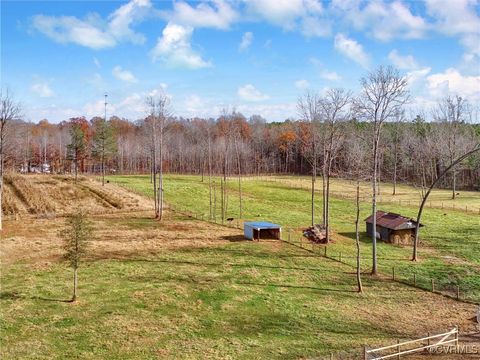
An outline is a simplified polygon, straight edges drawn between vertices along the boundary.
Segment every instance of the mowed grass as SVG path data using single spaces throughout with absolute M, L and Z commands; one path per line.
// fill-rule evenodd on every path
M 426 225 L 421 231 L 420 262 L 414 263 L 410 261 L 412 249 L 379 242 L 378 247 L 379 268 L 382 273 L 390 275 L 395 266 L 396 277 L 407 282 L 412 282 L 415 273 L 417 277 L 417 284 L 427 288 L 431 287 L 431 278 L 435 280 L 437 289 L 456 292 L 456 286 L 460 286 L 461 296 L 476 301 L 480 301 L 480 218 L 479 214 L 443 209 L 425 208 L 422 223 Z M 296 187 L 285 181 L 277 181 L 250 178 L 242 180 L 243 198 L 243 218 L 249 220 L 269 220 L 283 225 L 285 239 L 288 228 L 292 229 L 291 240 L 298 241 L 301 237 L 301 230 L 310 224 L 310 191 Z M 178 208 L 190 211 L 207 219 L 209 212 L 209 198 L 208 177 L 202 182 L 200 176 L 174 175 L 166 175 L 164 187 L 166 201 Z M 328 255 L 337 258 L 342 256 L 342 260 L 353 265 L 355 261 L 354 229 L 355 209 L 353 200 L 333 197 L 331 203 L 331 226 L 334 233 L 334 243 L 328 246 Z M 113 176 L 109 180 L 148 196 L 152 196 L 152 187 L 147 176 Z M 227 217 L 239 218 L 238 179 L 229 179 L 228 184 L 228 206 Z M 379 209 L 415 217 L 418 210 L 417 206 L 400 205 L 388 202 L 380 205 Z M 371 266 L 371 240 L 362 233 L 362 266 L 365 271 Z M 370 214 L 370 204 L 366 201 L 368 194 L 368 187 L 362 194 L 363 199 L 361 213 L 362 220 Z M 217 221 L 220 221 L 220 178 L 215 178 L 217 190 Z M 317 193 L 316 218 L 320 222 L 322 205 L 321 193 Z M 402 185 L 399 190 L 413 198 L 417 190 Z M 471 193 L 471 206 L 479 206 L 480 200 L 476 193 Z M 353 187 L 344 186 L 343 197 L 353 196 Z M 336 189 L 349 183 L 340 179 L 338 185 L 334 179 L 332 188 Z M 360 228 L 364 229 L 363 221 Z
M 292 359 L 321 356 L 347 349 L 360 352 L 364 344 L 386 344 L 400 338 L 408 339 L 433 330 L 443 330 L 459 323 L 466 331 L 474 307 L 385 280 L 365 277 L 366 294 L 355 293 L 355 276 L 347 265 L 319 257 L 301 248 L 277 241 L 251 242 L 232 236 L 230 241 L 224 241 L 215 246 L 168 248 L 139 256 L 133 251 L 120 257 L 113 251 L 107 254 L 93 250 L 79 272 L 79 299 L 77 303 L 67 303 L 71 289 L 71 273 L 62 261 L 18 262 L 2 268 L 0 355 L 2 359 L 179 359 Z M 132 243 L 164 227 L 154 219 L 127 217 L 93 221 L 96 228 L 107 225 L 113 231 L 132 231 Z M 183 223 L 192 227 L 196 222 L 170 214 L 164 221 L 179 228 Z M 184 231 L 178 230 L 175 236 L 187 236 Z M 217 226 L 211 224 L 213 233 Z M 430 311 L 435 307 L 435 317 Z

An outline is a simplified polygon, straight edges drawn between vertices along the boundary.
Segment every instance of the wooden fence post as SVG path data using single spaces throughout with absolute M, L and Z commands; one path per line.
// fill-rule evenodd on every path
M 392 269 L 392 280 L 395 281 L 395 266 L 393 266 Z
M 415 288 L 417 284 L 416 279 L 416 273 L 413 274 L 413 280 Z
M 368 360 L 368 355 L 366 346 L 364 346 L 364 349 L 363 360 Z
M 431 282 L 432 292 L 435 292 L 435 281 L 432 277 Z
M 455 345 L 458 350 L 458 345 L 459 347 L 458 342 L 459 337 L 458 334 L 458 325 L 456 325 L 455 328 Z
M 327 247 L 325 244 L 324 251 L 324 257 L 327 257 Z
M 397 352 L 400 353 L 400 347 L 399 343 L 400 345 L 400 341 L 398 338 L 397 340 Z M 400 354 L 398 354 L 397 357 L 397 359 L 400 359 Z
M 457 285 L 456 294 L 457 299 L 460 299 L 460 289 L 459 285 Z

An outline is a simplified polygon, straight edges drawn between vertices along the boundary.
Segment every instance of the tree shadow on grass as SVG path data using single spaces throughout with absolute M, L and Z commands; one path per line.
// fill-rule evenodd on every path
M 231 242 L 243 242 L 252 241 L 247 239 L 242 235 L 228 235 L 226 236 L 222 236 L 221 239 L 227 240 Z
M 72 302 L 72 299 L 59 299 L 51 298 L 36 296 L 26 296 L 15 291 L 5 291 L 0 293 L 0 301 L 7 300 L 16 300 L 25 299 L 46 301 L 57 302 L 62 302 L 67 303 Z
M 372 240 L 372 238 L 367 235 L 366 232 L 360 232 L 360 242 L 364 243 L 371 244 Z M 356 237 L 356 233 L 354 232 L 340 232 L 337 234 L 351 239 L 355 241 Z
M 330 269 L 311 267 L 305 267 L 271 265 L 254 263 L 239 263 L 217 262 L 202 262 L 186 260 L 166 259 L 116 259 L 125 262 L 137 262 L 160 263 L 170 264 L 185 265 L 191 265 L 205 267 L 223 267 L 227 266 L 231 267 L 248 268 L 259 268 L 280 270 L 303 271 L 318 271 L 322 273 L 333 273 L 337 274 L 339 273 L 350 274 L 346 271 L 340 271 L 337 269 Z
M 48 301 L 53 302 L 57 302 L 70 303 L 75 302 L 71 299 L 58 299 L 35 296 L 32 296 L 34 297 L 30 297 L 30 299 L 35 300 Z
M 358 291 L 354 290 L 341 289 L 329 288 L 325 288 L 310 286 L 304 286 L 288 284 L 265 283 L 245 282 L 235 282 L 235 284 L 240 285 L 256 286 L 265 287 L 291 288 L 296 289 L 310 290 L 330 292 L 351 293 L 355 293 Z

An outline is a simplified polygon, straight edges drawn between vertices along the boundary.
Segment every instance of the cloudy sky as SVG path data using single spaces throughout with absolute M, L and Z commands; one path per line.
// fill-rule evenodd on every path
M 26 119 L 34 121 L 46 118 L 54 123 L 80 114 L 89 117 L 103 114 L 103 93 L 109 94 L 109 112 L 135 120 L 144 116 L 144 100 L 147 95 L 164 92 L 170 96 L 172 109 L 179 116 L 218 116 L 223 107 L 235 108 L 246 115 L 259 114 L 271 121 L 278 121 L 297 116 L 295 104 L 299 96 L 308 90 L 321 92 L 330 87 L 342 87 L 358 91 L 360 77 L 380 64 L 393 65 L 409 77 L 414 101 L 412 108 L 428 106 L 447 93 L 457 93 L 475 102 L 480 101 L 480 3 L 476 0 L 379 1 L 335 0 L 326 2 L 315 0 L 282 0 L 232 1 L 220 0 L 205 2 L 135 0 L 121 1 L 1 1 L 1 86 L 8 86 L 22 103 Z

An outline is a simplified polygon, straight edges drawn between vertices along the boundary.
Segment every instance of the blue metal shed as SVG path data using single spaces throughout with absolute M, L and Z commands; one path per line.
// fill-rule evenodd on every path
M 260 221 L 261 222 L 244 222 L 244 234 L 245 238 L 252 240 L 256 239 L 265 238 L 271 238 L 280 239 L 281 233 L 281 226 L 273 223 Z

